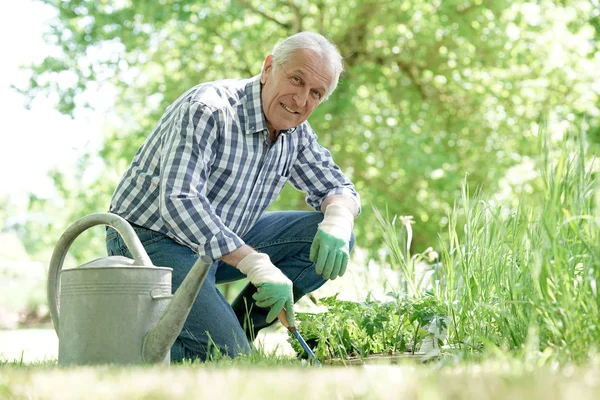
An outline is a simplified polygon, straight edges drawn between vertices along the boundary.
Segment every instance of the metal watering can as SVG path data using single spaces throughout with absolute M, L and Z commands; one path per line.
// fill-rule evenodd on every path
M 107 213 L 90 214 L 76 221 L 61 236 L 54 250 L 50 263 L 47 287 L 48 301 L 53 324 L 59 338 L 58 364 L 65 365 L 118 364 L 170 363 L 170 349 L 180 332 L 212 262 L 208 256 L 200 256 L 176 293 L 171 295 L 171 268 L 154 266 L 130 224 L 118 215 Z M 98 259 L 75 268 L 62 270 L 63 263 L 68 250 L 77 236 L 87 229 L 97 225 L 109 225 L 118 231 L 133 256 L 133 260 L 120 256 L 112 256 Z

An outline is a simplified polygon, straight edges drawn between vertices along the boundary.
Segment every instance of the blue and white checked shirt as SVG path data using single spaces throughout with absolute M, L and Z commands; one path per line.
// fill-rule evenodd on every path
M 201 84 L 189 90 L 168 107 L 151 134 L 140 148 L 113 194 L 110 210 L 133 223 L 162 233 L 200 253 L 217 259 L 245 244 L 240 237 L 247 233 L 278 195 L 288 180 L 296 189 L 306 192 L 306 203 L 318 210 L 323 200 L 329 196 L 339 194 L 350 196 L 360 205 L 360 199 L 352 183 L 333 161 L 330 152 L 318 144 L 316 135 L 307 121 L 294 129 L 282 132 L 273 144 L 269 145 L 269 136 L 261 102 L 261 83 L 258 76 L 244 80 L 226 80 Z

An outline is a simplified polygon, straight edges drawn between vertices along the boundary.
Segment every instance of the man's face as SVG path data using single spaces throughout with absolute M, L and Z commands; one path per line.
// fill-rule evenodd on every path
M 331 75 L 317 54 L 310 50 L 300 49 L 294 52 L 287 62 L 279 67 L 274 67 L 272 54 L 266 57 L 261 76 L 262 88 L 261 99 L 268 128 L 270 132 L 293 128 L 306 121 L 325 95 L 333 79 Z

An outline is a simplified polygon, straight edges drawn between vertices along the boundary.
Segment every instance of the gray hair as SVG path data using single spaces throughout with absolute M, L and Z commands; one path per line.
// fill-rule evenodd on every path
M 333 75 L 333 81 L 324 96 L 322 101 L 325 101 L 333 92 L 336 88 L 341 74 L 343 70 L 342 58 L 335 45 L 323 36 L 319 34 L 311 32 L 300 32 L 291 36 L 274 46 L 272 53 L 273 57 L 273 65 L 277 68 L 281 67 L 286 62 L 287 62 L 295 51 L 301 49 L 311 50 L 320 56 L 322 61 L 326 64 L 329 70 Z

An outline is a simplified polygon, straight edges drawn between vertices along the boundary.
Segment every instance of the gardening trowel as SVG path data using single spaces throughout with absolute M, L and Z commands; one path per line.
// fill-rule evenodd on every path
M 314 361 L 315 365 L 321 366 L 321 364 L 315 357 L 313 352 L 298 331 L 296 327 L 290 326 L 287 320 L 286 312 L 285 309 L 279 313 L 278 318 L 284 327 L 286 327 L 291 334 L 297 339 L 301 346 L 307 354 L 309 361 Z
M 316 359 L 314 354 L 306 342 L 294 326 L 290 326 L 287 320 L 286 311 L 284 307 L 281 312 L 278 314 L 278 318 L 282 325 L 287 328 L 290 333 L 297 339 L 301 346 L 307 354 L 309 361 L 314 361 L 315 365 L 321 366 L 321 363 Z M 260 288 L 257 289 L 260 291 Z

